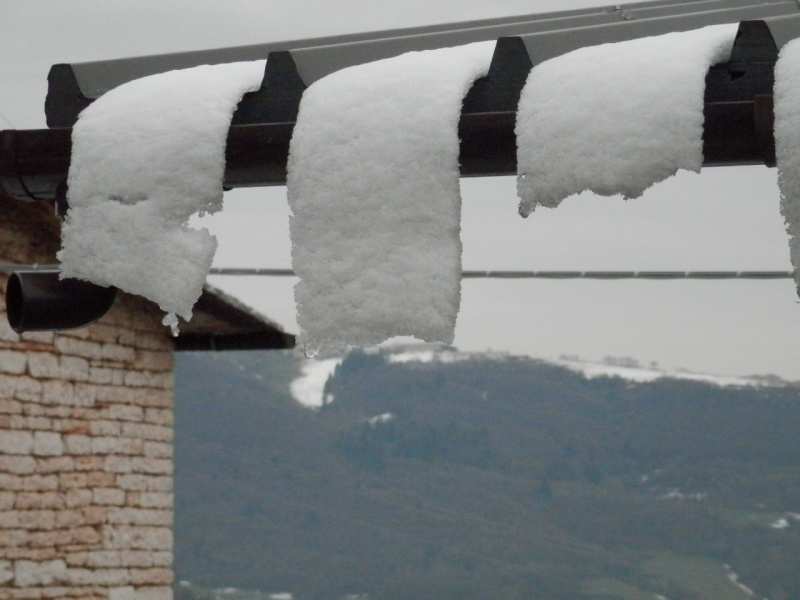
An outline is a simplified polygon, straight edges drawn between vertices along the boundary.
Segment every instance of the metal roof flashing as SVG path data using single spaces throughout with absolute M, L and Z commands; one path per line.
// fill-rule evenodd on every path
M 392 56 L 409 51 L 431 49 L 519 35 L 526 41 L 533 64 L 579 47 L 696 28 L 707 25 L 757 19 L 771 19 L 800 14 L 800 5 L 794 0 L 655 0 L 621 5 L 423 26 L 244 46 L 60 65 L 53 66 L 51 79 L 65 83 L 70 80 L 84 98 L 91 100 L 127 81 L 165 71 L 202 65 L 265 59 L 273 51 L 290 51 L 304 82 L 309 85 L 318 79 L 341 68 Z M 779 26 L 781 40 L 787 39 L 792 26 L 782 22 Z M 67 127 L 75 122 L 51 121 L 48 113 L 48 126 Z

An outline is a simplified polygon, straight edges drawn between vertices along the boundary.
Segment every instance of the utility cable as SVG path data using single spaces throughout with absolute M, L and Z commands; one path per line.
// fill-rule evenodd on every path
M 795 274 L 791 271 L 768 271 L 764 270 L 754 271 L 628 271 L 606 270 L 577 271 L 547 270 L 528 271 L 523 270 L 466 270 L 462 272 L 462 279 L 588 279 L 611 280 L 627 279 L 668 280 L 684 279 L 705 280 L 752 279 L 758 280 L 792 279 Z M 296 277 L 295 273 L 292 269 L 260 268 L 212 267 L 208 274 L 212 276 L 254 276 L 277 277 Z M 60 269 L 58 264 L 24 264 L 0 263 L 0 272 L 23 271 L 51 271 Z

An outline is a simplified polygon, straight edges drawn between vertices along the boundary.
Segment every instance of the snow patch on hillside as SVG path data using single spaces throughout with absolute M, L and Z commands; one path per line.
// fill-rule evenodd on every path
M 326 382 L 333 374 L 337 366 L 342 363 L 343 358 L 330 358 L 318 360 L 306 360 L 301 367 L 302 374 L 290 383 L 290 393 L 297 402 L 307 407 L 316 409 L 333 401 L 333 395 L 325 395 L 324 391 Z
M 763 387 L 771 384 L 765 380 L 744 377 L 726 376 L 696 373 L 680 370 L 663 370 L 651 368 L 627 366 L 559 359 L 551 362 L 582 374 L 588 379 L 599 377 L 618 377 L 630 381 L 644 383 L 666 378 L 695 381 L 725 387 Z

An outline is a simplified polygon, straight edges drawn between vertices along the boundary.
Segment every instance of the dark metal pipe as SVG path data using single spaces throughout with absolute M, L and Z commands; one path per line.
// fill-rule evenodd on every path
M 104 287 L 76 279 L 59 279 L 59 271 L 50 271 L 37 271 L 15 272 L 10 276 L 6 291 L 6 305 L 9 324 L 15 332 L 76 329 L 88 325 L 103 316 L 112 307 L 118 290 L 113 287 Z

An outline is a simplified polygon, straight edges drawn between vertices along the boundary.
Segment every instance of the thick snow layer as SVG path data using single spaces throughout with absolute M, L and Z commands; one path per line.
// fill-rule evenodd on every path
M 555 207 L 566 197 L 587 190 L 606 196 L 620 194 L 627 198 L 638 197 L 649 187 L 683 169 L 699 171 L 703 162 L 702 145 L 705 77 L 710 65 L 728 60 L 738 25 L 732 24 L 579 49 L 537 65 L 531 72 L 521 95 L 516 124 L 518 155 L 518 193 L 520 200 L 520 214 L 527 216 L 539 205 Z
M 290 383 L 290 392 L 293 398 L 298 402 L 309 408 L 318 408 L 332 401 L 333 397 L 325 397 L 324 392 L 325 385 L 330 376 L 332 376 L 337 366 L 342 363 L 343 358 L 329 358 L 331 359 L 313 360 L 305 361 L 302 366 L 302 375 Z
M 800 39 L 796 39 L 785 45 L 782 49 L 775 67 L 774 102 L 774 132 L 779 185 L 781 200 L 781 210 L 789 237 L 790 258 L 794 269 L 796 286 L 800 294 Z
M 70 208 L 62 232 L 61 277 L 84 279 L 105 286 L 111 286 L 152 299 L 168 314 L 164 323 L 177 324 L 176 314 L 188 320 L 204 283 L 216 249 L 216 240 L 206 229 L 196 230 L 187 227 L 189 216 L 222 209 L 222 185 L 225 163 L 225 145 L 231 117 L 243 93 L 259 88 L 263 76 L 265 61 L 194 67 L 135 80 L 106 93 L 83 111 L 73 130 L 68 199 Z
M 299 346 L 309 355 L 327 347 L 377 344 L 393 336 L 410 335 L 429 341 L 452 342 L 460 298 L 461 257 L 458 123 L 462 101 L 473 81 L 488 71 L 495 43 L 489 42 L 409 54 L 340 70 L 312 84 L 304 94 L 291 142 L 287 181 L 294 269 L 301 279 L 295 289 L 300 329 Z

